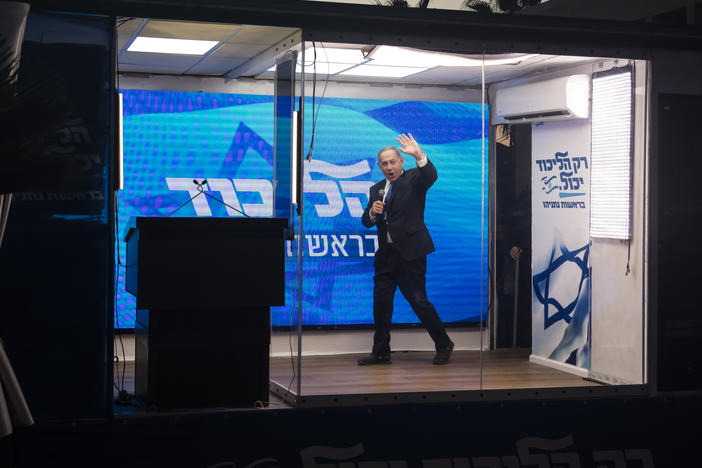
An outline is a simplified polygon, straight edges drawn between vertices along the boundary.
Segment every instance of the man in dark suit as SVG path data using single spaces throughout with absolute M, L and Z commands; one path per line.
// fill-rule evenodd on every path
M 424 214 L 426 193 L 437 179 L 437 171 L 412 136 L 408 134 L 399 136 L 397 140 L 401 145 L 399 149 L 393 146 L 385 147 L 378 154 L 378 164 L 386 179 L 370 187 L 368 204 L 362 216 L 362 224 L 368 228 L 377 227 L 379 245 L 374 262 L 375 271 L 373 296 L 374 302 L 373 309 L 375 326 L 374 341 L 371 354 L 358 360 L 359 365 L 389 364 L 391 360 L 390 353 L 390 329 L 395 291 L 397 286 L 435 342 L 436 353 L 433 364 L 446 364 L 449 360 L 454 344 L 449 338 L 433 305 L 428 301 L 425 286 L 426 256 L 435 250 L 433 242 L 424 221 Z M 416 158 L 417 168 L 403 171 L 404 158 L 400 151 Z

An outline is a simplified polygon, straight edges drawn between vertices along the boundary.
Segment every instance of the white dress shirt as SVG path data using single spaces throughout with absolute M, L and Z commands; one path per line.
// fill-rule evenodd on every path
M 422 167 L 426 165 L 428 161 L 426 154 L 422 153 L 422 156 L 416 160 L 417 167 Z M 384 203 L 386 197 L 388 193 L 388 189 L 391 182 L 387 178 L 384 188 L 384 192 L 382 200 Z M 375 223 L 376 219 L 376 216 L 369 212 L 369 215 L 371 222 Z M 392 244 L 392 240 L 388 230 L 387 237 L 387 242 Z M 404 174 L 404 169 L 403 172 Z

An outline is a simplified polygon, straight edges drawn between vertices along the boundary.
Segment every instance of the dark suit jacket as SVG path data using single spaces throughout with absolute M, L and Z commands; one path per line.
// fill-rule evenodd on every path
M 394 182 L 390 199 L 387 204 L 387 224 L 382 215 L 376 216 L 375 223 L 371 222 L 370 211 L 373 202 L 380 200 L 379 191 L 385 187 L 385 178 L 371 187 L 369 193 L 369 202 L 362 216 L 362 224 L 369 228 L 377 226 L 379 249 L 376 254 L 375 265 L 378 266 L 378 261 L 387 247 L 387 235 L 388 229 L 394 245 L 398 250 L 403 259 L 411 261 L 435 251 L 433 242 L 424 221 L 424 214 L 426 193 L 438 178 L 437 172 L 430 160 L 424 167 L 407 170 Z

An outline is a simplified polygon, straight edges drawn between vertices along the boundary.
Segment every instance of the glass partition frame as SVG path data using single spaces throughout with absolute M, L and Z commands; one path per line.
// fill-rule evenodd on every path
M 305 334 L 303 318 L 304 314 L 302 300 L 305 288 L 304 251 L 303 237 L 298 238 L 298 260 L 301 274 L 300 281 L 300 294 L 298 298 L 298 340 L 297 359 L 298 373 L 296 403 L 300 406 L 312 406 L 333 403 L 347 403 L 364 404 L 369 401 L 392 403 L 404 401 L 421 401 L 430 398 L 453 401 L 457 398 L 462 400 L 483 399 L 508 399 L 518 396 L 529 398 L 551 397 L 580 395 L 584 396 L 591 395 L 593 391 L 606 394 L 620 392 L 611 386 L 596 389 L 580 386 L 570 387 L 554 386 L 526 388 L 515 387 L 505 388 L 495 388 L 484 381 L 486 368 L 490 366 L 485 360 L 486 352 L 494 346 L 492 336 L 496 331 L 495 318 L 489 308 L 494 305 L 495 295 L 488 280 L 487 303 L 481 304 L 481 314 L 479 330 L 480 337 L 479 354 L 480 358 L 479 387 L 449 392 L 436 392 L 430 397 L 427 393 L 417 394 L 398 393 L 390 391 L 376 394 L 363 394 L 318 395 L 305 389 L 302 384 L 304 375 L 303 343 Z M 491 226 L 488 230 L 489 238 L 493 238 L 494 220 L 493 204 L 496 196 L 493 191 L 494 175 L 490 172 L 494 166 L 493 154 L 484 154 L 482 163 L 484 171 L 488 170 L 491 184 L 487 198 L 483 200 L 483 210 L 489 211 L 487 218 Z M 483 53 L 483 62 L 481 66 L 481 104 L 487 104 L 487 84 L 485 80 L 485 59 Z M 645 394 L 648 390 L 644 381 L 642 385 L 627 386 L 628 391 L 634 394 Z M 481 136 L 483 148 L 488 140 L 491 153 L 496 140 L 492 132 Z M 494 246 L 483 237 L 483 246 L 487 241 L 488 253 L 488 261 L 494 265 Z M 302 235 L 305 220 L 303 209 L 300 219 L 299 233 Z M 486 279 L 491 269 L 486 265 L 482 269 Z M 302 84 L 309 78 L 309 73 L 306 77 L 303 70 Z M 304 42 L 302 56 L 304 58 Z

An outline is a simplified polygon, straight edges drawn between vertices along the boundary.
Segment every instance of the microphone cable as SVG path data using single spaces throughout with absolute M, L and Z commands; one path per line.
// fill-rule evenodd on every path
M 202 182 L 198 182 L 196 178 L 192 181 L 197 187 L 198 193 L 193 196 L 187 200 L 166 216 L 169 217 L 178 211 L 199 196 L 204 194 L 205 196 L 214 200 L 229 208 L 238 213 L 248 218 L 250 216 L 242 211 L 215 197 L 205 192 L 203 186 L 207 184 L 207 179 L 203 179 Z

